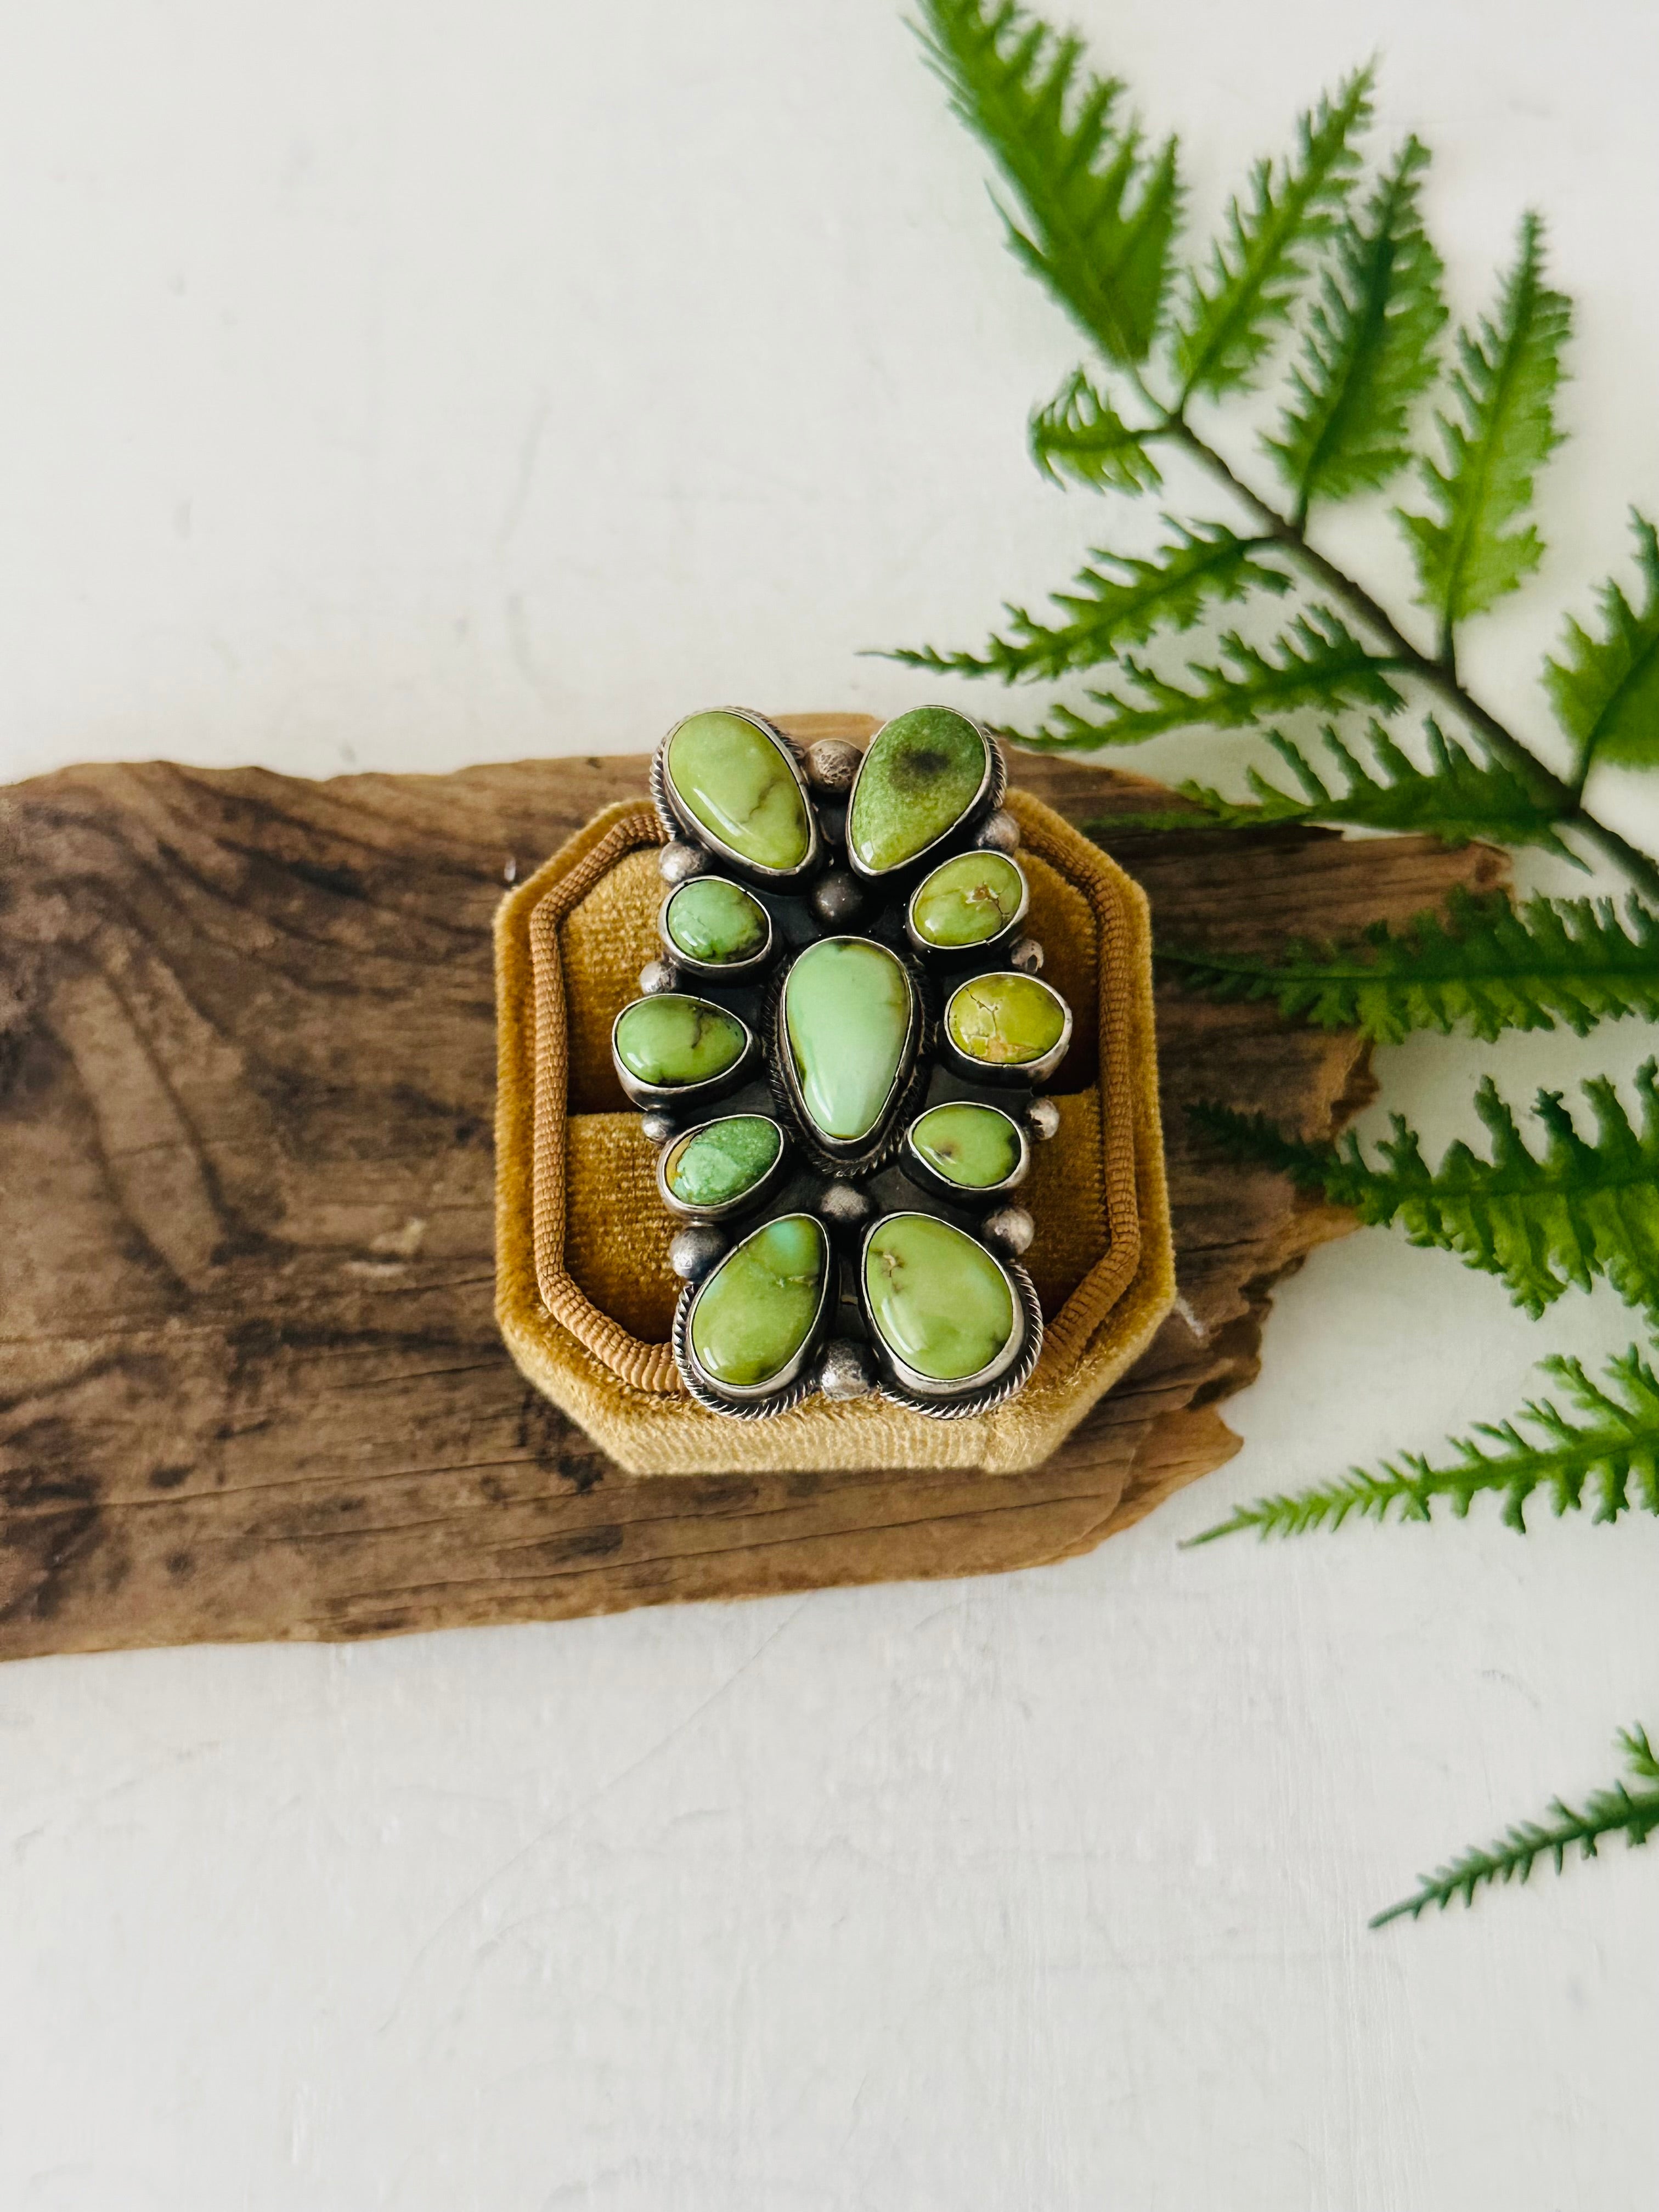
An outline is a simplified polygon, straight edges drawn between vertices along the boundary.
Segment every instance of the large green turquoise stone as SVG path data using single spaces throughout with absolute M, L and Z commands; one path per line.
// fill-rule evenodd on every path
M 767 940 L 767 915 L 757 902 L 742 886 L 716 877 L 696 877 L 682 884 L 671 896 L 665 912 L 665 931 L 672 945 L 690 959 L 708 964 L 740 962 L 758 954 Z
M 960 986 L 947 1005 L 946 1024 L 951 1040 L 963 1053 L 988 1065 L 1017 1066 L 1040 1059 L 1060 1042 L 1066 1017 L 1064 1003 L 1048 986 L 1025 974 L 1007 971 L 976 978 Z
M 988 1189 L 1000 1184 L 1013 1174 L 1020 1160 L 1020 1134 L 1009 1117 L 994 1108 L 969 1102 L 940 1104 L 923 1114 L 909 1128 L 909 1143 L 921 1159 L 946 1181 L 968 1189 Z
M 675 1197 L 688 1206 L 713 1207 L 730 1203 L 757 1185 L 775 1164 L 781 1149 L 781 1135 L 773 1121 L 760 1115 L 737 1115 L 717 1121 L 678 1139 L 670 1149 L 664 1164 L 664 1181 Z
M 848 845 L 860 864 L 872 874 L 903 866 L 950 830 L 970 807 L 984 783 L 988 768 L 987 740 L 968 719 L 947 708 L 923 707 L 887 722 L 870 746 L 856 780 L 848 820 Z
M 781 1372 L 807 1340 L 818 1311 L 828 1252 L 824 1231 L 812 1216 L 795 1213 L 769 1223 L 739 1243 L 711 1274 L 697 1297 L 690 1328 L 691 1346 L 699 1364 L 716 1382 L 743 1389 L 763 1385 Z
M 744 1026 L 729 1012 L 696 998 L 674 993 L 640 999 L 623 1010 L 616 1024 L 613 1047 L 624 1068 L 641 1083 L 665 1087 L 696 1084 L 718 1077 L 737 1064 L 745 1047 Z
M 998 852 L 968 853 L 946 861 L 929 874 L 913 895 L 910 909 L 912 927 L 925 944 L 941 948 L 967 947 L 983 942 L 1006 927 L 1018 913 L 1025 889 L 1023 875 L 1015 863 Z
M 805 801 L 796 776 L 777 745 L 751 721 L 731 713 L 717 711 L 690 716 L 676 729 L 667 748 L 665 767 L 673 790 L 693 818 L 743 860 L 759 868 L 784 872 L 798 866 L 808 855 L 810 836 Z
M 903 1064 L 911 1026 L 912 988 L 907 971 L 893 953 L 866 939 L 836 938 L 821 940 L 805 949 L 789 970 L 784 990 L 785 1025 L 796 1082 L 808 1116 L 821 1134 L 838 1142 L 857 1143 L 880 1124 Z
M 1011 1283 L 995 1259 L 972 1238 L 950 1224 L 920 1213 L 887 1215 L 866 1241 L 864 1286 L 872 1323 L 893 1354 L 923 1376 L 938 1382 L 959 1382 L 988 1366 L 1005 1350 L 1014 1330 L 1015 1308 Z

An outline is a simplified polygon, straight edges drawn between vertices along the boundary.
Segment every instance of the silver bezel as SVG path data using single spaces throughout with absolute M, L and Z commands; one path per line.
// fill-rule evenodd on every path
M 752 1237 L 773 1224 L 759 1223 L 736 1243 L 702 1280 L 683 1291 L 676 1307 L 671 1346 L 677 1367 L 692 1398 L 714 1413 L 750 1419 L 775 1417 L 797 1405 L 813 1390 L 816 1361 L 829 1316 L 839 1291 L 839 1266 L 834 1243 L 824 1224 L 808 1211 L 798 1209 L 774 1217 L 775 1221 L 799 1218 L 811 1221 L 822 1239 L 824 1261 L 817 1309 L 799 1348 L 782 1370 L 763 1384 L 739 1387 L 720 1383 L 700 1366 L 692 1346 L 690 1328 L 698 1300 L 725 1264 Z
M 944 856 L 922 875 L 908 896 L 904 906 L 904 924 L 908 942 L 925 959 L 939 966 L 975 964 L 995 958 L 1013 942 L 1030 908 L 1030 882 L 1015 856 L 972 847 L 965 853 Z M 1021 886 L 1021 895 L 1015 915 L 992 935 L 970 945 L 951 946 L 936 945 L 916 930 L 914 916 L 914 902 L 938 872 L 956 860 L 981 855 L 1002 860 L 1013 867 Z
M 766 934 L 760 951 L 739 961 L 716 963 L 703 962 L 685 952 L 670 936 L 667 911 L 676 897 L 695 885 L 725 880 L 752 898 L 753 888 L 712 872 L 696 875 L 671 887 L 660 904 L 658 915 L 658 933 L 668 963 L 683 973 L 701 981 L 737 984 L 754 979 L 770 963 L 777 945 L 777 934 L 772 915 L 760 900 L 755 900 L 765 922 Z
M 816 939 L 802 948 L 779 976 L 768 1013 L 774 1046 L 769 1068 L 775 1095 L 790 1116 L 809 1159 L 833 1176 L 855 1164 L 868 1173 L 893 1149 L 896 1121 L 915 1084 L 923 1019 L 923 1006 L 919 980 L 896 948 L 860 933 L 847 932 Z M 893 959 L 904 976 L 909 994 L 909 1021 L 904 1047 L 881 1113 L 868 1135 L 858 1140 L 835 1139 L 822 1132 L 807 1111 L 797 1077 L 787 1024 L 787 994 L 789 980 L 799 961 L 824 945 L 853 942 L 869 945 Z
M 696 992 L 674 991 L 629 1000 L 614 1018 L 611 1032 L 611 1058 L 620 1086 L 632 1103 L 647 1111 L 654 1109 L 676 1109 L 682 1106 L 710 1103 L 732 1093 L 750 1078 L 760 1045 L 754 1028 L 739 1015 Z M 744 1033 L 744 1048 L 732 1066 L 720 1074 L 693 1084 L 662 1085 L 649 1084 L 635 1076 L 624 1065 L 616 1047 L 618 1026 L 632 1007 L 641 1003 L 659 1004 L 669 996 L 695 1000 L 735 1020 Z
M 1073 1011 L 1061 994 L 1041 977 L 1017 969 L 988 969 L 963 978 L 948 994 L 939 1026 L 939 1054 L 942 1063 L 975 1085 L 994 1087 L 1036 1087 L 1045 1082 L 1060 1066 L 1071 1044 L 1073 1030 Z M 1060 1006 L 1063 1018 L 1059 1041 L 1040 1057 L 1018 1063 L 991 1063 L 961 1051 L 951 1034 L 950 1012 L 956 996 L 975 983 L 1006 975 L 1047 992 Z
M 921 1188 L 968 1211 L 989 1206 L 1023 1183 L 1029 1173 L 1031 1158 L 1029 1135 L 1019 1120 L 1002 1108 L 981 1100 L 944 1099 L 916 1115 L 905 1127 L 897 1161 L 906 1176 Z M 913 1140 L 915 1129 L 930 1113 L 955 1106 L 964 1106 L 996 1114 L 1011 1126 L 1018 1140 L 1018 1155 L 1015 1167 L 1005 1179 L 990 1186 L 969 1186 L 952 1182 L 930 1165 L 916 1149 Z
M 872 753 L 889 727 L 902 716 L 890 717 L 869 740 L 847 799 L 846 860 L 852 873 L 867 883 L 901 878 L 915 868 L 929 872 L 929 855 L 942 855 L 947 843 L 983 817 L 999 808 L 1006 792 L 1007 766 L 998 742 L 988 730 L 957 708 L 934 702 L 923 702 L 916 708 L 904 710 L 905 714 L 932 710 L 951 713 L 976 730 L 986 749 L 987 769 L 974 798 L 952 822 L 925 848 L 890 869 L 868 870 L 860 861 L 851 842 L 851 826 L 859 787 Z
M 709 1225 L 731 1218 L 762 1203 L 780 1182 L 787 1169 L 790 1147 L 789 1132 L 774 1116 L 755 1112 L 717 1115 L 686 1127 L 667 1141 L 659 1151 L 656 1167 L 657 1188 L 664 1206 L 677 1218 Z M 778 1133 L 781 1147 L 773 1164 L 755 1183 L 736 1196 L 714 1206 L 700 1206 L 688 1203 L 675 1194 L 665 1180 L 668 1158 L 679 1146 L 722 1121 L 733 1119 L 752 1119 L 768 1121 Z
M 797 888 L 817 872 L 823 858 L 823 846 L 814 799 L 796 751 L 784 734 L 753 709 L 730 706 L 704 708 L 678 719 L 651 756 L 650 793 L 661 826 L 672 840 L 697 845 L 717 857 L 725 867 L 747 885 L 781 888 Z M 704 713 L 726 713 L 750 724 L 775 747 L 789 770 L 801 795 L 808 827 L 808 848 L 805 858 L 792 869 L 775 869 L 745 860 L 678 800 L 665 765 L 672 740 L 686 723 Z
M 1008 1341 L 996 1358 L 973 1375 L 945 1383 L 922 1376 L 891 1351 L 877 1327 L 866 1287 L 868 1243 L 880 1228 L 907 1218 L 939 1218 L 915 1208 L 891 1210 L 872 1221 L 859 1247 L 857 1295 L 884 1395 L 891 1401 L 933 1418 L 958 1419 L 988 1411 L 1013 1395 L 1028 1380 L 1041 1351 L 1043 1327 L 1040 1304 L 1029 1274 L 1018 1262 L 996 1254 L 966 1231 L 958 1231 L 990 1259 L 1007 1279 L 1012 1297 L 1014 1327 Z

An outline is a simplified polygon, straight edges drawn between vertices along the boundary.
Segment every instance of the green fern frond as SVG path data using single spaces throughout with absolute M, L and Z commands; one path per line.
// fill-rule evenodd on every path
M 1446 314 L 1440 295 L 1441 262 L 1422 228 L 1419 201 L 1428 151 L 1412 137 L 1377 185 L 1361 215 L 1346 217 L 1337 236 L 1334 268 L 1325 271 L 1300 366 L 1292 374 L 1294 397 L 1278 437 L 1265 441 L 1296 494 L 1299 518 L 1316 499 L 1336 500 L 1384 484 L 1410 458 L 1407 437 L 1410 404 L 1431 382 L 1436 368 L 1435 344 Z
M 1039 468 L 1055 483 L 1066 476 L 1096 490 L 1119 489 L 1133 495 L 1159 486 L 1163 480 L 1150 447 L 1158 431 L 1132 429 L 1082 369 L 1078 368 L 1054 399 L 1033 413 L 1029 427 L 1030 451 Z
M 1146 358 L 1163 317 L 1172 241 L 1180 220 L 1182 195 L 1174 138 L 1149 153 L 1138 125 L 1118 120 L 1124 87 L 1081 70 L 1082 44 L 1073 34 L 1060 34 L 1012 0 L 921 0 L 922 40 L 957 113 L 982 143 L 1024 206 L 1024 224 L 1001 209 L 1011 246 L 1111 359 L 1129 366 Z
M 1611 1081 L 1600 1076 L 1583 1083 L 1598 1126 L 1593 1145 L 1579 1135 L 1559 1092 L 1540 1091 L 1534 1107 L 1547 1137 L 1541 1158 L 1528 1149 L 1510 1109 L 1486 1077 L 1473 1102 L 1492 1139 L 1492 1158 L 1483 1160 L 1460 1139 L 1432 1171 L 1423 1158 L 1419 1137 L 1401 1115 L 1393 1116 L 1394 1134 L 1379 1146 L 1385 1165 L 1371 1165 L 1352 1133 L 1334 1146 L 1291 1139 L 1267 1120 L 1206 1104 L 1188 1110 L 1231 1153 L 1278 1168 L 1299 1186 L 1354 1210 L 1367 1225 L 1401 1224 L 1412 1243 L 1455 1252 L 1470 1267 L 1500 1278 L 1515 1302 L 1535 1318 L 1571 1287 L 1587 1288 L 1600 1275 L 1626 1304 L 1659 1316 L 1659 1068 L 1650 1059 L 1634 1077 L 1641 1112 L 1641 1130 L 1633 1127 Z
M 1413 543 L 1423 604 L 1437 615 L 1443 645 L 1449 645 L 1456 626 L 1515 589 L 1539 565 L 1544 548 L 1535 526 L 1510 527 L 1531 503 L 1534 475 L 1561 441 L 1554 428 L 1553 398 L 1561 377 L 1561 355 L 1571 332 L 1571 302 L 1544 283 L 1540 218 L 1530 213 L 1522 221 L 1517 260 L 1504 281 L 1494 321 L 1481 317 L 1474 331 L 1460 331 L 1451 387 L 1462 419 L 1438 416 L 1446 451 L 1445 470 L 1425 459 L 1420 470 L 1437 514 L 1399 513 Z
M 1633 1508 L 1659 1516 L 1659 1380 L 1636 1346 L 1607 1363 L 1606 1389 L 1591 1381 L 1579 1360 L 1553 1356 L 1540 1365 L 1566 1392 L 1580 1421 L 1561 1413 L 1551 1400 L 1528 1401 L 1516 1418 L 1476 1426 L 1474 1438 L 1450 1438 L 1453 1463 L 1437 1467 L 1425 1455 L 1410 1453 L 1382 1463 L 1380 1474 L 1354 1468 L 1343 1478 L 1292 1494 L 1264 1497 L 1188 1541 L 1190 1547 L 1250 1528 L 1264 1537 L 1339 1528 L 1350 1517 L 1384 1522 L 1397 1504 L 1401 1518 L 1429 1521 L 1435 1501 L 1444 1500 L 1458 1517 L 1465 1517 L 1478 1495 L 1500 1495 L 1504 1522 L 1526 1534 L 1525 1507 L 1541 1489 L 1558 1516 L 1583 1509 L 1588 1495 L 1596 1522 L 1610 1522 Z M 1540 1432 L 1535 1438 L 1523 1434 L 1517 1422 Z
M 1149 559 L 1097 550 L 1070 592 L 1053 593 L 1054 603 L 1068 618 L 1060 624 L 1042 624 L 1020 608 L 1008 606 L 1009 635 L 993 635 L 983 654 L 902 648 L 885 657 L 938 672 L 999 677 L 1006 684 L 1030 678 L 1052 678 L 1117 659 L 1125 646 L 1143 643 L 1160 629 L 1180 630 L 1199 620 L 1210 605 L 1239 600 L 1254 589 L 1281 594 L 1291 586 L 1288 574 L 1256 557 L 1266 539 L 1241 538 L 1223 526 L 1200 522 L 1189 527 L 1166 517 L 1176 538 Z
M 1036 732 L 1018 735 L 1015 742 L 1035 750 L 1076 750 L 1138 743 L 1169 730 L 1200 726 L 1231 728 L 1252 726 L 1263 717 L 1309 705 L 1331 711 L 1355 704 L 1391 712 L 1403 702 L 1392 678 L 1401 665 L 1395 658 L 1373 653 L 1328 608 L 1315 607 L 1294 617 L 1288 630 L 1263 648 L 1231 632 L 1219 640 L 1220 662 L 1191 666 L 1195 689 L 1175 684 L 1125 653 L 1119 663 L 1144 696 L 1128 698 L 1110 691 L 1091 691 L 1088 696 L 1109 712 L 1104 720 L 1091 720 L 1062 704 Z
M 1432 1029 L 1448 1036 L 1459 1027 L 1487 1042 L 1508 1030 L 1553 1030 L 1559 1021 L 1583 1037 L 1598 1021 L 1631 1015 L 1659 1020 L 1659 918 L 1631 896 L 1629 929 L 1620 924 L 1612 902 L 1534 897 L 1518 912 L 1501 891 L 1480 898 L 1458 887 L 1449 896 L 1449 924 L 1435 912 L 1420 915 L 1398 931 L 1379 922 L 1347 943 L 1293 941 L 1278 956 L 1159 945 L 1157 957 L 1188 987 L 1219 1001 L 1272 1001 L 1283 1016 L 1326 1029 L 1353 1029 L 1376 1043 L 1398 1043 L 1413 1031 Z
M 1277 169 L 1265 158 L 1255 166 L 1247 204 L 1236 198 L 1229 204 L 1224 237 L 1213 246 L 1208 270 L 1190 272 L 1185 313 L 1175 342 L 1182 407 L 1194 393 L 1248 390 L 1282 332 L 1291 303 L 1308 272 L 1311 247 L 1329 235 L 1346 204 L 1359 160 L 1353 143 L 1370 119 L 1374 67 L 1369 66 L 1344 80 L 1334 99 L 1322 98 L 1316 112 L 1299 118 L 1297 153 Z
M 1611 1834 L 1622 1832 L 1630 1846 L 1642 1845 L 1659 1825 L 1659 1788 L 1633 1790 L 1623 1779 L 1590 1794 L 1582 1812 L 1556 1798 L 1544 1821 L 1515 1823 L 1494 1844 L 1470 1849 L 1421 1880 L 1417 1892 L 1375 1916 L 1370 1924 L 1374 1929 L 1404 1916 L 1415 1919 L 1431 1905 L 1443 1910 L 1456 1898 L 1472 1905 L 1476 1890 L 1485 1885 L 1526 1880 L 1540 1858 L 1549 1859 L 1558 1875 L 1564 1869 L 1567 1852 L 1577 1844 L 1584 1858 L 1595 1857 L 1600 1840 Z M 1632 1777 L 1643 1781 L 1659 1780 L 1659 1765 L 1644 1729 L 1639 1726 L 1618 1736 Z
M 1633 608 L 1618 583 L 1609 580 L 1598 594 L 1607 635 L 1595 640 L 1575 620 L 1569 620 L 1562 660 L 1546 659 L 1544 675 L 1560 723 L 1576 742 L 1580 778 L 1595 762 L 1608 762 L 1638 767 L 1659 765 L 1659 537 L 1648 520 L 1633 512 L 1638 562 L 1645 590 L 1642 605 Z
M 1582 867 L 1583 862 L 1559 839 L 1553 808 L 1534 797 L 1520 777 L 1503 764 L 1483 763 L 1449 738 L 1431 719 L 1425 726 L 1431 758 L 1428 769 L 1418 767 L 1376 721 L 1369 729 L 1376 774 L 1370 773 L 1333 728 L 1325 729 L 1323 738 L 1342 775 L 1344 788 L 1335 791 L 1321 778 L 1304 750 L 1278 732 L 1267 732 L 1266 739 L 1288 766 L 1297 788 L 1285 791 L 1253 768 L 1246 771 L 1254 801 L 1234 801 L 1212 788 L 1190 781 L 1179 787 L 1182 797 L 1205 810 L 1118 815 L 1086 826 L 1091 835 L 1125 830 L 1234 830 L 1310 823 L 1426 834 L 1455 848 L 1475 841 L 1540 847 Z

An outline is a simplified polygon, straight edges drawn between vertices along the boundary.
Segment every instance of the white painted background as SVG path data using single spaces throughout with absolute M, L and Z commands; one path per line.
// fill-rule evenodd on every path
M 1443 1850 L 1613 1773 L 1614 1723 L 1659 1713 L 1655 1528 L 1450 1526 L 1182 1554 L 1176 1544 L 1237 1500 L 1510 1408 L 1544 1349 L 1623 1346 L 1631 1320 L 1600 1293 L 1536 1330 L 1452 1261 L 1374 1235 L 1320 1255 L 1280 1298 L 1235 1465 L 1095 1557 L 1040 1574 L 326 1650 L 210 1650 L 39 1662 L 0 1669 L 0 2203 L 9 2212 L 1622 2212 L 1654 2204 L 1659 1857 L 1625 1852 L 1428 1925 L 1367 1935 L 1364 1919 Z M 975 151 L 947 118 L 890 0 L 9 0 L 0 72 L 0 763 L 16 776 L 79 758 L 157 755 L 316 774 L 647 745 L 673 714 L 708 699 L 892 709 L 925 693 L 859 648 L 902 639 L 975 640 L 999 601 L 1060 581 L 1106 516 L 1043 487 L 1022 456 L 1022 419 L 1074 358 L 1066 326 L 1000 250 Z M 1442 151 L 1430 204 L 1462 299 L 1474 303 L 1528 197 L 1551 212 L 1559 276 L 1582 303 L 1568 452 L 1547 490 L 1553 558 L 1528 606 L 1492 622 L 1470 663 L 1488 695 L 1539 730 L 1530 675 L 1565 607 L 1624 556 L 1626 501 L 1659 507 L 1659 20 L 1647 0 L 1175 0 L 1140 7 L 1078 7 L 1158 125 L 1183 127 L 1199 219 L 1322 82 L 1382 46 L 1386 129 L 1419 128 Z M 1462 1127 L 1478 1054 L 1429 1041 L 1383 1057 L 1387 1088 L 1440 1139 Z M 1650 1040 L 1623 1029 L 1588 1048 L 1516 1039 L 1490 1055 L 1515 1095 L 1596 1064 L 1628 1073 Z M 1401 565 L 1375 515 L 1345 542 L 1391 587 Z

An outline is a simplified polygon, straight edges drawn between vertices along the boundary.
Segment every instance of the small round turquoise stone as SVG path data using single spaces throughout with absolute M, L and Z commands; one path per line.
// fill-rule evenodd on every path
M 673 993 L 641 998 L 624 1009 L 615 1027 L 614 1048 L 623 1066 L 640 1082 L 662 1087 L 690 1085 L 713 1079 L 735 1066 L 745 1048 L 744 1026 L 730 1012 L 693 997 Z
M 948 832 L 970 808 L 985 782 L 988 764 L 987 739 L 969 719 L 946 708 L 921 708 L 892 720 L 878 732 L 860 766 L 849 808 L 847 835 L 850 849 L 866 872 L 877 875 L 906 865 Z
M 664 1164 L 664 1179 L 672 1194 L 687 1206 L 714 1207 L 731 1203 L 758 1183 L 775 1165 L 781 1149 L 781 1135 L 772 1121 L 759 1115 L 735 1115 L 714 1121 L 679 1139 L 671 1148 Z
M 981 943 L 1006 929 L 1019 911 L 1026 886 L 1018 865 L 1001 854 L 988 851 L 963 854 L 942 864 L 927 876 L 912 896 L 910 912 L 912 926 L 925 943 L 940 948 L 961 948 Z
M 991 1364 L 1006 1347 L 1014 1331 L 1015 1309 L 1012 1284 L 997 1261 L 974 1239 L 948 1223 L 917 1212 L 889 1215 L 880 1221 L 867 1240 L 865 1256 L 865 1291 L 871 1321 L 891 1353 L 920 1375 L 937 1382 L 960 1382 Z
M 769 1223 L 738 1244 L 710 1275 L 697 1297 L 690 1324 L 690 1346 L 701 1367 L 717 1382 L 738 1389 L 762 1387 L 783 1370 L 808 1339 L 819 1310 L 828 1249 L 824 1231 L 813 1216 L 797 1213 Z
M 1025 974 L 1012 971 L 978 977 L 960 986 L 948 1002 L 945 1018 L 949 1036 L 961 1052 L 988 1065 L 1015 1066 L 1040 1059 L 1057 1044 L 1063 1033 L 1066 1012 L 1064 1002 L 1050 987 Z
M 822 1134 L 840 1143 L 855 1144 L 871 1134 L 881 1122 L 905 1060 L 911 1027 L 913 989 L 906 969 L 890 951 L 864 939 L 822 939 L 804 951 L 789 971 L 784 990 L 785 1027 L 796 1080 L 807 1115 Z
M 709 965 L 744 961 L 759 953 L 766 942 L 768 925 L 765 912 L 745 889 L 724 878 L 708 876 L 693 878 L 673 892 L 665 909 L 665 927 L 672 945 L 690 958 Z
M 928 1109 L 910 1127 L 909 1143 L 921 1159 L 945 1180 L 967 1189 L 988 1189 L 1000 1185 L 1016 1171 L 1021 1155 L 1019 1133 L 1010 1118 L 998 1109 L 982 1104 L 965 1102 L 947 1103 Z
M 716 711 L 693 715 L 679 725 L 668 742 L 665 770 L 675 793 L 693 818 L 740 859 L 758 868 L 783 872 L 800 866 L 811 848 L 806 802 L 793 769 L 777 744 L 753 722 L 730 712 Z

